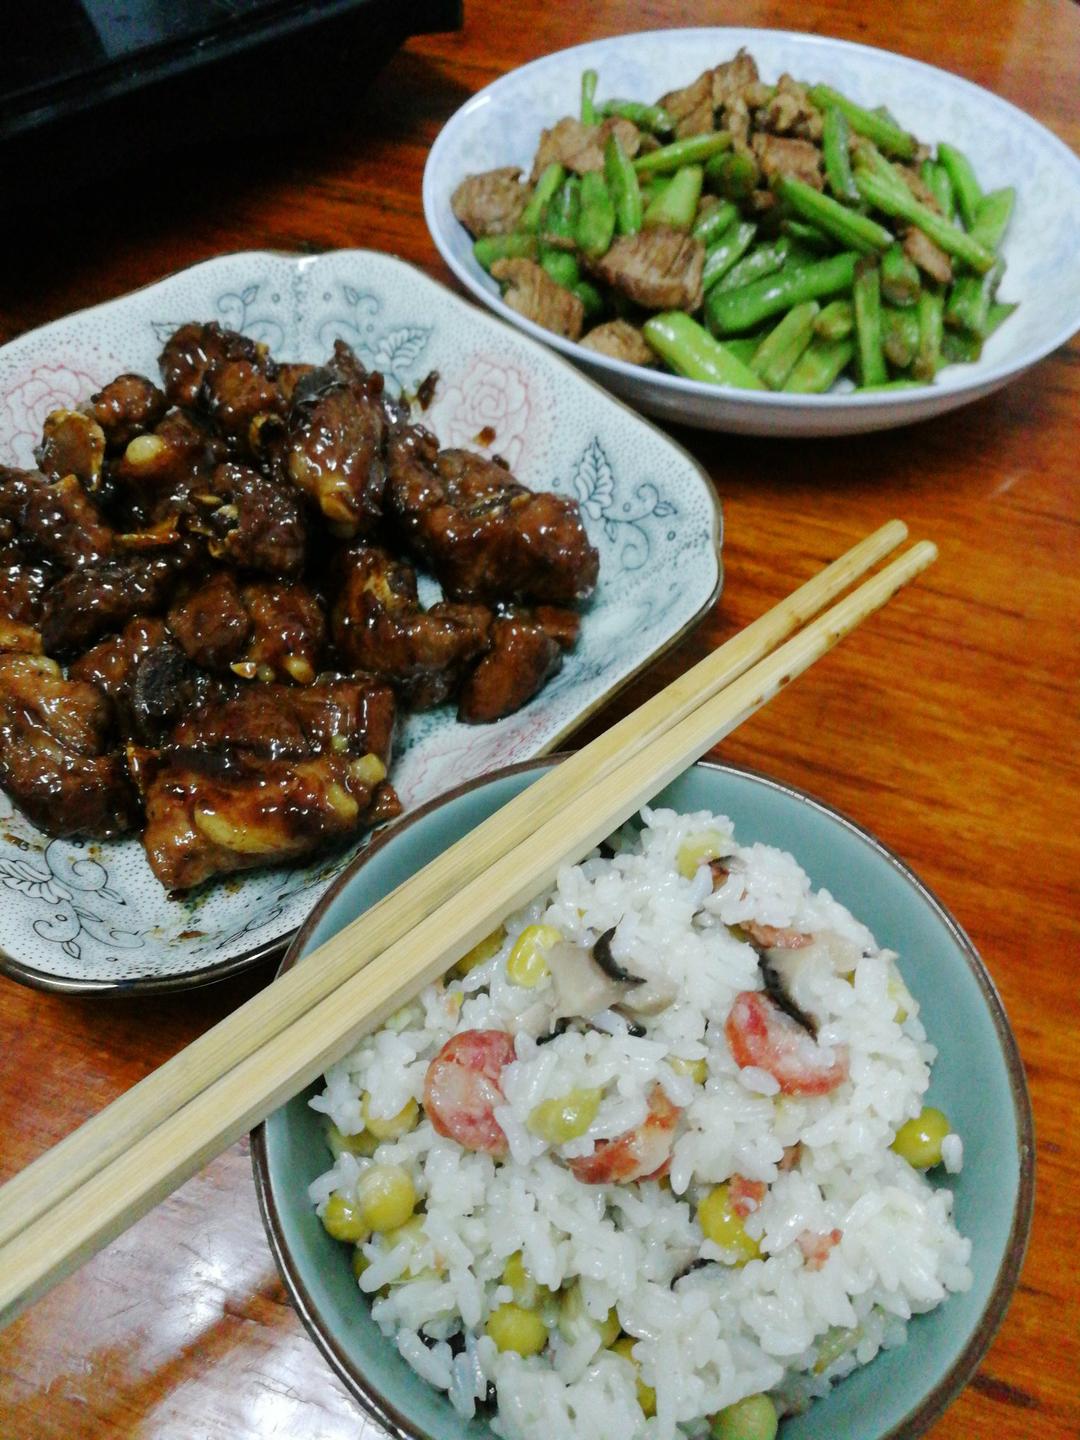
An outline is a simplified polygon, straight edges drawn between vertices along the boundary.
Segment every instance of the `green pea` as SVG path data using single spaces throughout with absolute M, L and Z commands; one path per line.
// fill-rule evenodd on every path
M 925 1107 L 918 1116 L 904 1123 L 897 1132 L 891 1148 L 915 1168 L 926 1169 L 940 1163 L 942 1159 L 942 1141 L 952 1130 L 945 1113 L 934 1107 Z
M 711 1422 L 711 1433 L 715 1440 L 775 1440 L 779 1423 L 776 1409 L 768 1394 L 757 1394 L 743 1399 L 713 1416 Z

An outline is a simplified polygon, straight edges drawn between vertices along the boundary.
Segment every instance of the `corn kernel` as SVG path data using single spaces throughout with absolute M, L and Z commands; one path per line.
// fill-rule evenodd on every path
M 493 1310 L 487 1321 L 486 1332 L 500 1351 L 513 1351 L 524 1357 L 539 1354 L 547 1343 L 548 1335 L 543 1320 L 534 1312 L 513 1303 L 507 1303 Z
M 366 1240 L 370 1232 L 370 1228 L 358 1204 L 340 1192 L 334 1191 L 327 1200 L 322 1217 L 322 1223 L 327 1232 L 335 1239 L 355 1243 Z
M 686 837 L 679 846 L 676 856 L 676 867 L 680 875 L 685 879 L 692 880 L 701 866 L 730 852 L 730 839 L 716 831 L 695 832 Z
M 513 946 L 507 962 L 507 976 L 513 984 L 529 988 L 538 985 L 550 972 L 545 954 L 563 939 L 561 932 L 552 926 L 541 924 L 528 926 L 521 932 Z
M 698 1206 L 697 1218 L 705 1237 L 720 1247 L 737 1252 L 736 1264 L 743 1264 L 760 1256 L 760 1248 L 757 1240 L 749 1235 L 742 1220 L 732 1208 L 728 1184 L 722 1184 L 714 1187 Z
M 504 927 L 500 926 L 475 945 L 463 955 L 453 968 L 456 975 L 463 976 L 475 968 L 491 959 L 501 947 L 506 935 Z
M 613 1351 L 629 1361 L 635 1367 L 637 1397 L 639 1405 L 646 1417 L 650 1417 L 656 1414 L 656 1396 L 655 1389 L 644 1382 L 640 1377 L 640 1366 L 631 1353 L 637 1341 L 634 1337 L 625 1336 L 616 1341 L 611 1347 Z
M 331 1123 L 327 1126 L 326 1135 L 327 1143 L 335 1159 L 345 1152 L 356 1155 L 369 1156 L 373 1153 L 377 1145 L 375 1137 L 362 1130 L 359 1134 L 346 1135 Z
M 540 1286 L 525 1266 L 522 1252 L 516 1251 L 507 1260 L 502 1271 L 502 1282 L 513 1290 L 515 1303 L 525 1309 L 534 1309 L 548 1297 L 550 1293 L 547 1287 Z
M 419 1117 L 419 1108 L 415 1099 L 410 1097 L 403 1108 L 392 1117 L 377 1116 L 372 1113 L 370 1093 L 365 1091 L 362 1098 L 362 1112 L 366 1130 L 378 1140 L 395 1139 L 415 1128 Z
M 552 1145 L 558 1145 L 579 1137 L 589 1129 L 596 1117 L 603 1093 L 601 1088 L 575 1088 L 562 1096 L 538 1103 L 528 1115 L 528 1129 Z
M 671 1069 L 677 1074 L 687 1076 L 696 1084 L 704 1084 L 707 1078 L 708 1070 L 707 1061 L 703 1058 L 693 1060 L 678 1056 L 668 1056 L 668 1063 Z
M 402 1226 L 413 1214 L 417 1199 L 415 1188 L 409 1173 L 401 1166 L 390 1164 L 375 1164 L 362 1174 L 357 1185 L 358 1204 L 364 1220 L 375 1232 L 384 1233 Z
M 934 1107 L 925 1107 L 916 1118 L 907 1120 L 898 1130 L 891 1147 L 899 1155 L 917 1169 L 927 1169 L 942 1162 L 942 1141 L 950 1133 L 951 1127 L 945 1113 Z

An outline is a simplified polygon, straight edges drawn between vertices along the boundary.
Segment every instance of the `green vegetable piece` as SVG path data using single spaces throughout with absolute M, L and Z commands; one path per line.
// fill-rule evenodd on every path
M 725 349 L 739 360 L 748 366 L 764 336 L 760 335 L 739 337 L 731 337 L 723 342 Z
M 898 391 L 925 388 L 924 382 L 904 377 L 900 377 L 879 384 L 864 386 L 857 386 L 854 393 L 864 393 Z
M 883 251 L 893 243 L 894 236 L 877 222 L 848 208 L 804 182 L 789 176 L 782 176 L 775 183 L 775 192 L 800 217 L 836 239 L 843 247 L 867 254 Z
M 582 73 L 581 88 L 580 117 L 583 124 L 590 125 L 596 124 L 598 117 L 595 102 L 595 95 L 598 78 L 597 72 L 591 68 Z
M 991 250 L 998 251 L 1014 210 L 1016 195 L 1015 189 L 1008 187 L 987 193 L 978 204 L 974 222 L 970 229 L 970 236 Z
M 900 128 L 896 123 L 879 114 L 861 107 L 831 87 L 819 84 L 809 89 L 809 96 L 814 105 L 823 111 L 833 107 L 842 112 L 853 130 L 873 141 L 885 154 L 906 160 L 913 159 L 917 150 L 917 142 L 914 136 Z
M 857 264 L 852 295 L 855 315 L 856 365 L 859 383 L 864 386 L 884 383 L 888 378 L 882 345 L 880 272 L 876 263 L 865 261 Z
M 993 266 L 995 259 L 993 252 L 966 233 L 915 199 L 907 187 L 894 187 L 880 176 L 861 169 L 856 171 L 856 183 L 861 193 L 870 205 L 890 216 L 904 220 L 920 228 L 942 249 L 981 275 Z
M 548 275 L 558 284 L 571 290 L 581 279 L 580 266 L 576 255 L 571 252 L 548 247 L 541 247 L 539 259 L 541 265 Z
M 677 171 L 661 193 L 650 203 L 643 216 L 643 228 L 666 226 L 679 230 L 689 231 L 694 221 L 702 189 L 703 171 L 701 165 L 689 165 Z
M 601 172 L 588 172 L 581 177 L 580 207 L 575 226 L 575 238 L 578 248 L 591 259 L 600 258 L 609 248 L 615 233 L 616 217 L 615 206 Z
M 750 362 L 750 368 L 763 379 L 770 389 L 781 390 L 795 364 L 813 338 L 815 320 L 821 308 L 816 301 L 808 301 L 791 309 L 771 332 L 761 341 Z
M 575 242 L 575 231 L 580 205 L 580 179 L 575 174 L 567 177 L 551 199 L 543 214 L 540 229 L 542 241 L 560 248 L 572 249 Z
M 944 300 L 939 288 L 927 285 L 921 292 L 917 307 L 917 315 L 919 326 L 919 346 L 912 366 L 914 375 L 919 379 L 930 383 L 942 363 L 941 354 Z
M 882 306 L 882 347 L 888 363 L 898 369 L 907 369 L 912 363 L 918 350 L 919 338 L 919 325 L 915 308 L 898 309 L 888 306 Z
M 897 241 L 883 254 L 881 261 L 881 287 L 883 298 L 891 304 L 898 306 L 915 306 L 921 289 L 921 281 L 918 269 Z
M 711 1419 L 711 1434 L 714 1440 L 775 1440 L 779 1426 L 779 1419 L 775 1406 L 767 1394 L 759 1394 L 744 1398 L 714 1415 Z
M 1000 260 L 982 277 L 968 275 L 960 276 L 952 286 L 945 305 L 944 324 L 951 329 L 962 329 L 982 340 L 986 336 L 990 305 L 994 298 L 1004 270 L 1004 262 Z
M 987 337 L 995 332 L 1004 321 L 1015 312 L 1018 307 L 1016 303 L 1002 302 L 994 302 L 990 308 L 986 330 Z
M 796 363 L 784 386 L 785 393 L 821 393 L 829 389 L 850 362 L 854 354 L 855 347 L 852 338 L 832 341 L 818 338 L 810 345 Z
M 651 105 L 629 100 L 614 99 L 604 103 L 600 108 L 600 113 L 606 117 L 616 117 L 626 119 L 641 129 L 658 136 L 672 134 L 675 128 L 675 120 L 661 105 Z
M 940 143 L 937 149 L 937 160 L 943 166 L 949 177 L 959 213 L 965 227 L 970 230 L 975 221 L 979 204 L 983 197 L 981 188 L 969 160 L 960 150 L 946 143 Z
M 830 106 L 824 111 L 822 137 L 823 158 L 826 180 L 835 198 L 840 201 L 858 205 L 860 197 L 853 178 L 849 149 L 850 127 L 844 112 L 835 106 Z
M 771 316 L 782 313 L 797 304 L 849 290 L 853 284 L 857 257 L 853 252 L 847 252 L 809 264 L 793 266 L 789 263 L 780 271 L 736 290 L 722 291 L 714 289 L 706 295 L 705 306 L 706 322 L 715 334 L 741 333 L 753 328 Z
M 715 285 L 718 290 L 736 289 L 776 272 L 782 267 L 792 254 L 793 246 L 788 239 L 782 237 L 773 242 L 762 244 L 753 249 L 727 271 Z
M 826 340 L 841 340 L 850 336 L 854 328 L 854 308 L 851 300 L 839 299 L 829 303 L 821 310 L 814 323 L 815 334 Z
M 621 235 L 634 235 L 641 229 L 643 214 L 642 198 L 637 174 L 615 134 L 611 134 L 606 142 L 604 171 L 609 191 L 615 207 L 617 233 Z
M 955 204 L 951 182 L 947 172 L 943 166 L 928 159 L 923 161 L 920 170 L 920 177 L 934 195 L 943 216 L 949 220 L 953 219 L 955 212 Z
M 545 209 L 566 178 L 564 167 L 557 162 L 552 162 L 542 172 L 531 197 L 520 217 L 519 228 L 525 232 L 535 233 L 539 229 Z
M 692 227 L 691 233 L 695 238 L 700 239 L 707 248 L 717 241 L 738 217 L 738 211 L 735 205 L 727 201 L 714 203 L 711 209 L 699 214 Z
M 781 221 L 781 232 L 808 250 L 818 255 L 835 253 L 837 249 L 836 241 L 812 224 L 788 217 Z
M 942 336 L 941 352 L 944 363 L 974 363 L 981 358 L 983 343 L 978 337 L 962 331 L 954 330 L 946 330 Z
M 479 264 L 486 270 L 490 271 L 492 265 L 499 259 L 514 258 L 536 258 L 538 247 L 536 236 L 516 233 L 505 235 L 496 235 L 480 237 L 473 243 L 473 253 Z
M 758 187 L 761 177 L 760 168 L 753 156 L 742 152 L 728 152 L 713 156 L 707 163 L 705 169 L 705 184 L 723 197 L 737 201 L 743 199 Z
M 664 362 L 677 373 L 691 379 L 726 386 L 764 390 L 764 384 L 752 370 L 738 359 L 685 312 L 671 311 L 650 317 L 642 329 L 647 342 Z
M 656 150 L 640 155 L 632 162 L 638 175 L 673 173 L 688 165 L 703 163 L 720 152 L 730 148 L 732 141 L 730 133 L 724 131 L 684 137 Z
M 568 287 L 574 295 L 581 300 L 584 310 L 584 317 L 587 322 L 594 323 L 603 314 L 605 307 L 604 299 L 600 291 L 589 280 L 581 279 Z
M 740 221 L 729 229 L 707 253 L 702 276 L 702 285 L 706 295 L 732 268 L 748 250 L 758 230 L 754 222 Z

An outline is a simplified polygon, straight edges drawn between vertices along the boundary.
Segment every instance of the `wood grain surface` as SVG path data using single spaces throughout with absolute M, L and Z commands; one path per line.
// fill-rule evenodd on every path
M 1035 1229 L 1017 1296 L 975 1380 L 929 1433 L 936 1440 L 1065 1440 L 1080 1433 L 1080 1293 L 1074 1264 L 1080 1228 L 1080 1016 L 1075 981 L 1077 876 L 1080 872 L 1077 700 L 1080 551 L 1076 486 L 1080 350 L 1075 340 L 1000 394 L 939 420 L 877 437 L 790 443 L 674 432 L 711 472 L 724 505 L 726 589 L 702 627 L 589 725 L 592 734 L 746 623 L 869 530 L 896 513 L 941 547 L 934 569 L 722 746 L 723 755 L 806 788 L 873 830 L 910 863 L 966 927 L 1001 991 L 1027 1065 L 1039 1139 Z M 0 304 L 0 340 L 223 251 L 263 246 L 310 250 L 355 244 L 393 251 L 449 283 L 423 222 L 419 186 L 425 155 L 441 124 L 470 93 L 512 67 L 572 42 L 670 24 L 757 24 L 810 30 L 879 45 L 952 69 L 1023 107 L 1075 148 L 1080 148 L 1080 9 L 1064 0 L 905 0 L 794 4 L 597 0 L 592 5 L 468 0 L 462 32 L 410 41 L 373 82 L 357 53 L 354 105 L 322 129 L 190 147 L 132 175 L 110 156 L 92 190 L 21 217 L 8 194 Z M 229 1151 L 0 1336 L 1 1440 L 246 1440 L 281 1435 L 296 1440 L 373 1440 L 377 1434 L 335 1380 L 290 1309 L 263 1236 L 244 1144 Z M 270 979 L 266 972 L 184 996 L 130 1002 L 50 997 L 0 979 L 0 1179 L 6 1178 Z

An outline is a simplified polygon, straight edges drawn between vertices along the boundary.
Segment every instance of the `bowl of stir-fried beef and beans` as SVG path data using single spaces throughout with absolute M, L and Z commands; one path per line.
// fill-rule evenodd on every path
M 1060 141 L 1015 107 L 960 78 L 901 56 L 819 36 L 762 30 L 716 28 L 631 34 L 589 43 L 542 58 L 493 82 L 454 114 L 432 148 L 424 178 L 425 214 L 433 239 L 458 278 L 494 311 L 560 350 L 630 403 L 670 421 L 753 434 L 840 434 L 890 427 L 938 414 L 994 391 L 1062 343 L 1080 326 L 1080 262 L 1074 218 L 1080 208 L 1080 162 Z
M 252 962 L 287 935 L 373 827 L 477 773 L 543 751 L 704 612 L 719 589 L 719 515 L 709 482 L 692 460 L 564 363 L 390 257 L 343 251 L 313 260 L 257 254 L 228 256 L 14 342 L 0 352 L 0 947 L 9 974 L 62 988 L 189 983 Z

